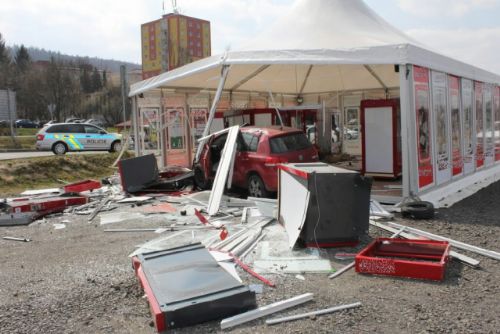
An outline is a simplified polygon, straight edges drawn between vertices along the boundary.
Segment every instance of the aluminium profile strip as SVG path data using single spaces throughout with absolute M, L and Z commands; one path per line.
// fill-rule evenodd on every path
M 284 317 L 279 318 L 275 318 L 266 320 L 266 325 L 272 325 L 284 322 L 292 321 L 310 317 L 322 315 L 340 311 L 354 308 L 362 306 L 361 302 L 356 302 L 350 304 L 342 305 L 333 307 L 305 313 Z
M 250 311 L 228 318 L 222 320 L 220 324 L 222 329 L 226 329 L 232 327 L 272 314 L 283 310 L 292 307 L 302 304 L 313 299 L 313 293 L 306 293 L 289 299 L 277 302 L 264 306 L 258 308 L 254 310 Z
M 474 267 L 479 267 L 480 261 L 457 252 L 450 250 L 450 256 L 462 262 Z M 383 224 L 379 222 L 370 221 L 370 225 L 374 226 L 392 233 L 399 231 L 397 229 Z M 418 236 L 405 232 L 400 232 L 400 236 L 407 239 L 425 239 L 424 237 Z M 404 227 L 405 231 L 408 228 Z
M 454 247 L 458 248 L 479 254 L 488 257 L 498 260 L 500 260 L 500 253 L 482 248 L 468 244 L 452 239 L 414 228 L 390 222 L 388 222 L 389 225 L 398 228 L 406 227 L 404 228 L 415 234 L 434 240 L 442 241 L 446 241 L 450 243 Z

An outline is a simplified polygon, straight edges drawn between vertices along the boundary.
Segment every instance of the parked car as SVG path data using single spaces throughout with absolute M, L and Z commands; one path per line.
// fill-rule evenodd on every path
M 26 119 L 19 119 L 15 121 L 15 127 L 18 128 L 37 128 L 38 126 L 36 123 L 30 120 Z
M 80 118 L 69 118 L 65 120 L 65 123 L 83 123 L 87 120 Z
M 95 125 L 99 127 L 104 128 L 106 127 L 106 123 L 104 121 L 97 119 L 87 119 L 84 123 L 86 124 L 90 124 Z
M 103 129 L 90 124 L 68 123 L 56 123 L 45 127 L 37 133 L 36 150 L 52 150 L 57 155 L 62 155 L 69 151 L 101 151 L 106 150 L 110 152 L 121 151 L 122 135 L 114 133 L 109 133 Z
M 234 164 L 234 169 L 232 181 L 233 185 L 247 190 L 249 195 L 255 197 L 268 197 L 277 190 L 277 166 L 282 163 L 295 162 L 314 162 L 319 160 L 317 151 L 303 132 L 295 128 L 279 127 L 262 128 L 254 127 L 244 127 L 240 129 Z M 215 176 L 221 158 L 221 154 L 225 144 L 227 132 L 210 138 L 203 148 L 200 157 L 200 161 L 193 166 L 196 184 L 203 189 L 209 188 Z

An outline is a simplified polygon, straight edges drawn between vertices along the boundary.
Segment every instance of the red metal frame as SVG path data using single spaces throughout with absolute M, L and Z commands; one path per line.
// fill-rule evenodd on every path
M 277 166 L 279 170 L 280 169 L 289 173 L 297 176 L 306 180 L 308 179 L 308 176 L 310 174 L 304 171 L 293 168 L 290 167 L 285 165 L 280 164 Z
M 85 180 L 83 181 L 66 185 L 63 187 L 65 193 L 77 193 L 101 188 L 101 184 L 99 181 L 91 180 Z
M 378 238 L 370 244 L 357 255 L 355 259 L 355 264 L 356 272 L 372 274 L 405 277 L 419 279 L 423 279 L 440 281 L 444 279 L 445 267 L 449 259 L 450 244 L 445 241 L 400 239 L 382 238 Z
M 399 99 L 387 99 L 383 100 L 365 100 L 361 101 L 360 110 L 360 119 L 362 142 L 362 168 L 361 173 L 366 175 L 366 146 L 365 142 L 366 138 L 365 133 L 365 108 L 392 107 L 392 117 L 393 161 L 393 172 L 386 177 L 395 178 L 401 175 L 402 167 L 402 152 L 401 147 L 398 143 L 398 113 L 400 109 L 400 103 Z
M 155 297 L 147 279 L 142 269 L 139 259 L 136 256 L 132 258 L 133 267 L 140 284 L 143 289 L 146 296 L 148 300 L 150 307 L 150 311 L 155 323 L 155 327 L 158 332 L 162 332 L 167 329 L 165 319 L 162 311 L 158 302 Z

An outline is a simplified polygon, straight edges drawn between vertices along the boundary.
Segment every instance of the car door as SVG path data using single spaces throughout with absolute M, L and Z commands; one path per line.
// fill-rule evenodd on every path
M 85 135 L 88 149 L 97 150 L 105 150 L 109 149 L 111 144 L 106 137 L 107 136 L 100 133 L 104 130 L 89 124 L 84 124 L 83 126 L 85 131 Z
M 63 138 L 64 142 L 66 142 L 71 150 L 82 150 L 86 149 L 84 137 L 84 130 L 82 125 L 78 124 L 65 124 L 62 130 L 64 131 L 61 135 Z
M 249 163 L 251 155 L 257 151 L 257 147 L 259 140 L 259 135 L 255 133 L 247 132 L 242 132 L 238 140 L 238 143 L 234 166 L 233 180 L 233 184 L 240 187 L 245 187 L 247 180 L 247 175 L 251 168 Z

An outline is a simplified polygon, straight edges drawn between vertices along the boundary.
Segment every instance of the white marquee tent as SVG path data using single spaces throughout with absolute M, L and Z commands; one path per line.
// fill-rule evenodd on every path
M 131 86 L 130 95 L 137 106 L 137 96 L 155 89 L 215 91 L 210 117 L 214 114 L 218 100 L 223 92 L 242 92 L 284 94 L 299 96 L 370 89 L 399 89 L 402 114 L 403 187 L 405 196 L 422 193 L 418 186 L 418 172 L 416 147 L 415 120 L 410 116 L 414 108 L 412 92 L 413 86 L 411 71 L 414 65 L 495 86 L 500 84 L 500 76 L 490 72 L 440 54 L 420 44 L 392 26 L 374 12 L 361 0 L 298 0 L 282 18 L 270 26 L 269 30 L 251 39 L 238 49 L 229 51 L 221 55 L 212 56 L 135 84 Z M 395 64 L 406 70 L 395 71 Z

